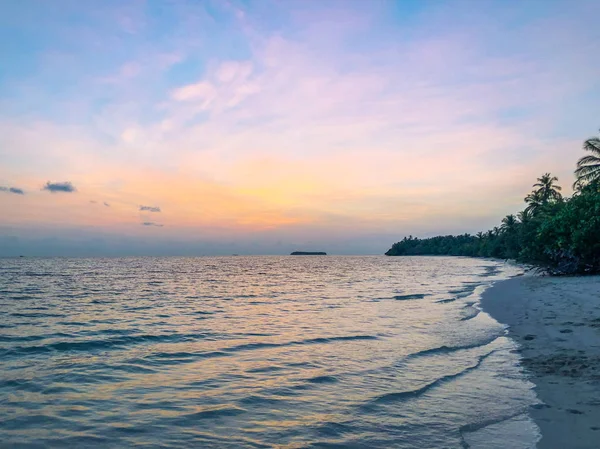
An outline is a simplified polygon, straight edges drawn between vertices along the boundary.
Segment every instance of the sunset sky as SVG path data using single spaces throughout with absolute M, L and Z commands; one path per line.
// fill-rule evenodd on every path
M 575 161 L 582 155 L 581 142 L 600 128 L 600 3 L 596 0 L 409 1 L 316 1 L 154 0 L 140 1 L 19 0 L 0 3 L 0 255 L 116 255 L 285 254 L 295 250 L 321 250 L 339 254 L 380 254 L 405 235 L 476 232 L 497 225 L 504 215 L 518 211 L 535 178 L 548 171 L 556 174 L 568 195 Z

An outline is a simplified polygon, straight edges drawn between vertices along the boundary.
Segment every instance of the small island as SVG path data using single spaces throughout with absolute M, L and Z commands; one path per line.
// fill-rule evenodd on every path
M 325 252 L 315 252 L 299 251 L 295 251 L 290 254 L 291 255 L 327 255 L 327 253 Z

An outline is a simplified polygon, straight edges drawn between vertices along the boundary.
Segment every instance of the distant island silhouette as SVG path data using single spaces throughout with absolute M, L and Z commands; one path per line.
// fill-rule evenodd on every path
M 327 255 L 327 253 L 325 252 L 313 252 L 299 251 L 295 251 L 290 254 L 291 255 Z

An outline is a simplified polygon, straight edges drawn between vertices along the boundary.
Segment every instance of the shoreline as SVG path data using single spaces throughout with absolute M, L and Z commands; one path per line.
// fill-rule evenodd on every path
M 481 298 L 481 309 L 496 320 L 508 326 L 508 335 L 518 343 L 523 365 L 529 378 L 535 385 L 535 391 L 542 404 L 530 408 L 530 415 L 539 427 L 542 435 L 537 447 L 541 449 L 563 448 L 578 449 L 597 449 L 600 439 L 600 276 L 564 277 L 521 276 L 499 282 L 484 292 Z

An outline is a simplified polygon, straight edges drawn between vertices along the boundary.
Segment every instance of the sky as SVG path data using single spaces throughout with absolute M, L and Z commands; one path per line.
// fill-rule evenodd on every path
M 597 0 L 399 1 L 259 0 L 102 0 L 20 0 L 0 3 L 0 255 L 81 256 L 253 254 L 286 254 L 295 250 L 320 250 L 335 254 L 381 254 L 405 235 L 425 236 L 482 231 L 497 225 L 504 215 L 518 211 L 536 178 L 546 172 L 556 174 L 568 195 L 583 140 L 597 134 L 600 123 L 600 4 Z

